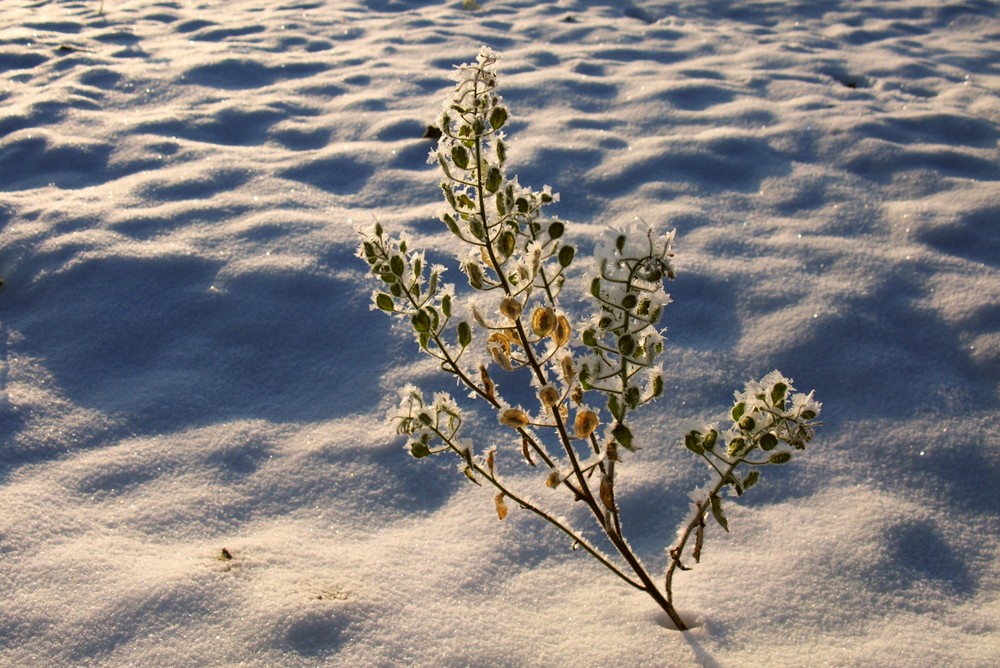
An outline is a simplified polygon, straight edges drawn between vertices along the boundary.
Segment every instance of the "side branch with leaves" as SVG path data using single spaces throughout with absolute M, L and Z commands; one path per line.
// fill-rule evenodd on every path
M 484 46 L 474 63 L 457 68 L 457 83 L 440 116 L 440 142 L 431 157 L 443 173 L 441 188 L 448 207 L 440 219 L 469 249 L 458 262 L 475 294 L 459 304 L 453 285 L 441 283 L 444 266 L 431 265 L 404 240 L 389 236 L 379 223 L 364 231 L 359 253 L 381 285 L 372 295 L 372 307 L 409 322 L 419 348 L 496 413 L 499 424 L 516 434 L 513 448 L 551 490 L 563 489 L 585 507 L 618 556 L 606 555 L 592 539 L 508 484 L 498 471 L 498 447 L 478 451 L 461 436 L 462 412 L 455 399 L 441 392 L 429 399 L 411 384 L 405 387 L 391 418 L 415 459 L 450 452 L 460 459 L 462 472 L 476 485 L 493 487 L 497 517 L 504 519 L 513 505 L 543 518 L 630 586 L 649 594 L 680 631 L 690 626 L 674 608 L 672 586 L 674 573 L 700 560 L 708 518 L 729 531 L 722 504 L 727 486 L 739 496 L 758 482 L 761 467 L 786 463 L 812 439 L 820 407 L 811 394 L 795 393 L 790 381 L 776 371 L 736 392 L 731 425 L 724 433 L 714 426 L 688 433 L 682 443 L 709 465 L 710 481 L 693 500 L 692 512 L 668 550 L 665 578 L 653 578 L 626 540 L 616 498 L 616 469 L 625 453 L 639 449 L 630 424 L 631 414 L 664 394 L 664 382 L 658 358 L 664 345 L 658 324 L 669 300 L 662 283 L 673 278 L 673 232 L 661 236 L 650 229 L 611 230 L 606 241 L 597 246 L 589 293 L 597 305 L 592 319 L 576 328 L 558 302 L 567 270 L 576 259 L 574 248 L 564 241 L 565 223 L 543 216 L 543 208 L 558 199 L 547 186 L 538 193 L 506 175 L 508 110 L 497 91 L 496 54 Z M 496 389 L 495 373 L 527 373 L 538 397 L 536 407 L 511 406 Z M 596 397 L 611 417 L 603 423 L 589 397 Z

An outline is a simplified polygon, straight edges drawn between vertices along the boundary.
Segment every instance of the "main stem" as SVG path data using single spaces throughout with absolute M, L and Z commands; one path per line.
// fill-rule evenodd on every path
M 557 408 L 552 410 L 561 441 L 569 457 L 586 503 L 594 513 L 599 523 L 619 553 L 623 557 L 642 584 L 641 590 L 646 592 L 665 612 L 678 631 L 685 631 L 689 628 L 677 612 L 672 603 L 659 589 L 618 530 L 617 526 L 608 526 L 580 467 L 568 433 Z M 476 186 L 479 211 L 486 236 L 484 243 L 489 258 L 497 272 L 501 288 L 505 294 L 510 295 L 511 291 L 507 280 L 495 254 L 489 235 L 490 228 L 485 205 L 485 191 L 482 172 L 482 137 L 476 137 L 474 149 L 476 164 Z M 545 375 L 534 356 L 529 340 L 520 319 L 516 318 L 515 324 L 530 365 L 537 378 L 544 384 L 546 380 Z M 530 504 L 526 506 L 551 522 L 552 518 Z M 598 557 L 599 561 L 616 573 L 621 574 L 616 568 Z M 564 527 L 556 520 L 556 526 Z M 551 293 L 546 289 L 551 302 Z

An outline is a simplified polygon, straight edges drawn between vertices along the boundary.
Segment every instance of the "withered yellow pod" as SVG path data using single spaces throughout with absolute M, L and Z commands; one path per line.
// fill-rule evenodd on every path
M 593 411 L 585 410 L 577 413 L 574 423 L 574 427 L 575 433 L 578 438 L 587 438 L 594 432 L 599 424 L 599 419 Z
M 557 319 L 554 310 L 549 306 L 537 308 L 533 313 L 531 323 L 533 332 L 540 337 L 545 337 L 552 333 L 557 324 Z

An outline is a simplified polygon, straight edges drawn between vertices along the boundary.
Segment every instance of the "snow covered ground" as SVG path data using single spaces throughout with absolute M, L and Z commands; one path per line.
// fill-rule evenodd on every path
M 9 0 L 0 13 L 0 528 L 0 666 L 99 666 L 997 666 L 1000 651 L 1000 7 L 987 0 L 636 0 L 480 0 L 480 8 L 419 0 L 104 0 Z M 404 382 L 448 386 L 385 317 L 372 311 L 355 228 L 377 219 L 449 261 L 456 242 L 436 219 L 442 203 L 424 132 L 450 91 L 453 66 L 473 59 L 481 43 L 501 51 L 500 86 L 512 112 L 509 170 L 528 186 L 552 185 L 583 265 L 604 227 L 640 220 L 677 232 L 677 279 L 669 285 L 667 395 L 641 421 L 644 449 L 621 466 L 620 499 L 631 542 L 655 571 L 704 472 L 679 443 L 684 430 L 721 414 L 742 382 L 778 368 L 824 403 L 824 426 L 806 454 L 766 479 L 729 510 L 730 534 L 711 530 L 701 566 L 675 580 L 678 606 L 702 625 L 685 635 L 662 628 L 655 606 L 524 512 L 497 521 L 491 494 L 467 483 L 448 460 L 411 460 L 383 416 Z M 486 415 L 472 433 L 488 444 L 497 424 Z

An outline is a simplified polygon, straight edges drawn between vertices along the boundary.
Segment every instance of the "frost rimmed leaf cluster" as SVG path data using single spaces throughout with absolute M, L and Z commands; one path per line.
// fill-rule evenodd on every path
M 474 63 L 458 67 L 455 88 L 439 117 L 440 141 L 429 159 L 442 169 L 441 187 L 447 207 L 440 220 L 468 249 L 457 260 L 475 295 L 459 306 L 452 285 L 442 283 L 443 266 L 431 265 L 403 239 L 389 236 L 379 223 L 364 231 L 358 252 L 381 285 L 372 293 L 372 307 L 408 322 L 422 351 L 433 357 L 476 398 L 486 402 L 498 417 L 498 442 L 479 449 L 461 437 L 462 411 L 450 394 L 437 393 L 429 401 L 417 387 L 406 385 L 389 417 L 399 434 L 406 435 L 409 454 L 418 459 L 450 451 L 458 456 L 460 470 L 475 484 L 494 488 L 495 512 L 502 521 L 517 506 L 543 518 L 629 585 L 650 595 L 680 630 L 688 627 L 673 606 L 672 575 L 700 559 L 708 516 L 728 530 L 721 500 L 727 486 L 739 496 L 758 482 L 762 466 L 786 463 L 813 438 L 820 407 L 811 394 L 795 394 L 790 381 L 775 372 L 737 392 L 730 414 L 733 426 L 723 431 L 713 426 L 689 432 L 682 443 L 710 466 L 711 481 L 693 496 L 692 511 L 669 549 L 665 579 L 658 585 L 626 540 L 616 498 L 616 466 L 621 463 L 621 450 L 638 450 L 630 423 L 631 413 L 663 395 L 661 315 L 670 301 L 663 282 L 673 278 L 673 232 L 659 235 L 649 228 L 612 229 L 596 249 L 589 290 L 596 306 L 593 317 L 576 327 L 557 301 L 568 270 L 576 258 L 573 247 L 564 242 L 565 222 L 543 216 L 543 207 L 558 200 L 547 185 L 539 192 L 523 186 L 506 174 L 508 110 L 497 91 L 497 54 L 484 46 Z M 618 554 L 616 559 L 604 553 L 593 540 L 509 484 L 500 474 L 501 458 L 511 454 L 539 472 L 544 487 L 565 491 L 586 507 L 601 533 Z M 534 407 L 512 406 L 500 395 L 494 375 L 519 372 L 529 375 L 538 400 Z
M 619 231 L 612 230 L 609 238 L 595 248 L 595 258 L 599 271 L 590 281 L 590 295 L 600 305 L 591 325 L 583 331 L 582 341 L 592 352 L 581 361 L 580 379 L 585 389 L 595 389 L 607 394 L 609 408 L 616 421 L 617 441 L 629 449 L 633 449 L 631 432 L 625 427 L 626 413 L 661 396 L 663 392 L 662 367 L 655 361 L 663 349 L 663 340 L 657 325 L 670 298 L 663 289 L 663 280 L 675 278 L 672 266 L 674 231 L 657 238 L 651 229 L 640 230 L 634 227 Z

